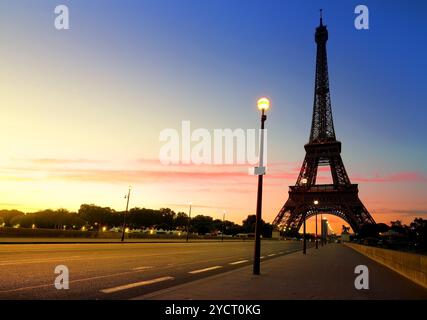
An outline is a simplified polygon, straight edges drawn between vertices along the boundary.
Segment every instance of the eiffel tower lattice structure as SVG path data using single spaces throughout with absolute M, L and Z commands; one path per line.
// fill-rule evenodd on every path
M 316 28 L 315 40 L 317 47 L 314 104 L 311 131 L 309 141 L 305 146 L 306 155 L 295 186 L 289 186 L 289 197 L 273 222 L 281 230 L 298 231 L 304 220 L 319 212 L 330 214 L 340 217 L 350 225 L 354 232 L 358 232 L 364 224 L 375 224 L 374 220 L 359 198 L 358 193 L 358 184 L 351 184 L 341 157 L 341 142 L 336 139 L 332 113 L 329 84 L 326 43 L 328 39 L 328 32 L 321 16 L 320 25 Z M 329 166 L 332 177 L 332 184 L 316 184 L 317 175 L 319 166 Z M 316 199 L 318 204 L 314 205 Z

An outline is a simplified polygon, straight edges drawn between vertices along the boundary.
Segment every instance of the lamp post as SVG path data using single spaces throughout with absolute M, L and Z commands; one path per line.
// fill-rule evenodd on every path
M 306 254 L 306 212 L 305 208 L 303 207 L 303 244 L 303 254 Z M 304 206 L 305 200 L 305 188 L 307 183 L 307 179 L 305 178 L 304 177 L 301 181 L 304 187 L 303 194 L 303 206 Z
M 317 250 L 318 248 L 318 224 L 317 219 L 318 221 L 317 216 L 317 207 L 315 207 L 315 246 Z M 315 206 L 317 206 L 319 202 L 320 201 L 316 200 L 313 202 Z
M 190 241 L 189 240 L 189 227 L 191 219 L 191 214 L 192 204 L 190 201 L 189 206 L 189 215 L 187 221 L 186 236 L 186 242 Z
M 121 238 L 121 242 L 124 242 L 125 235 L 126 217 L 126 216 L 128 212 L 128 208 L 129 204 L 130 194 L 132 188 L 133 187 L 129 186 L 128 190 L 128 194 L 124 197 L 127 199 L 126 207 L 126 211 L 124 215 L 123 221 L 122 234 Z
M 323 219 L 323 212 L 321 212 L 321 245 L 323 248 L 324 242 L 323 244 L 324 240 L 324 227 L 323 222 L 324 224 Z
M 256 210 L 255 240 L 254 256 L 253 269 L 253 275 L 260 275 L 260 264 L 261 242 L 261 221 L 262 199 L 263 176 L 265 173 L 265 168 L 263 163 L 264 141 L 264 124 L 267 118 L 265 112 L 269 109 L 270 103 L 269 99 L 265 97 L 258 99 L 257 104 L 258 108 L 261 112 L 261 124 L 260 145 L 259 162 L 259 166 L 255 168 L 255 174 L 258 175 L 257 205 Z

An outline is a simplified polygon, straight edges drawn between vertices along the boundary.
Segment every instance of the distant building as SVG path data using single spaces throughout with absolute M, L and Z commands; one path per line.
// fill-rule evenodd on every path
M 321 240 L 322 238 L 325 242 L 326 241 L 328 237 L 329 223 L 327 219 L 325 218 L 323 218 L 321 222 Z
M 280 237 L 280 231 L 276 230 L 273 230 L 272 233 L 272 239 L 278 239 L 279 241 Z
M 350 227 L 344 226 L 343 224 L 342 228 L 341 239 L 342 242 L 350 242 L 350 234 L 349 229 L 350 231 Z

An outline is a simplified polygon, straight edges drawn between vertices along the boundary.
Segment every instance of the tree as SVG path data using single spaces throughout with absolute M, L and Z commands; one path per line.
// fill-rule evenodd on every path
M 182 212 L 178 212 L 175 217 L 175 221 L 174 222 L 175 228 L 182 229 L 186 227 L 188 223 L 188 216 L 186 213 Z
M 159 211 L 161 215 L 162 220 L 160 226 L 162 229 L 170 230 L 174 229 L 174 222 L 175 212 L 169 208 L 161 208 Z
M 242 228 L 244 233 L 253 233 L 255 232 L 256 222 L 256 215 L 248 215 L 246 219 L 242 221 Z M 261 225 L 261 230 L 263 233 L 265 222 L 261 219 L 260 223 Z
M 2 223 L 5 223 L 5 227 L 11 227 L 13 226 L 11 222 L 11 220 L 15 217 L 22 216 L 26 215 L 22 212 L 17 210 L 0 210 L 0 218 L 2 219 Z
M 376 237 L 378 236 L 377 225 L 373 223 L 367 223 L 363 225 L 362 226 L 360 229 L 358 234 L 360 238 L 369 238 Z
M 242 221 L 242 226 L 243 232 L 248 233 L 254 233 L 255 231 L 256 219 L 256 215 L 248 215 L 246 219 Z
M 134 228 L 151 228 L 158 225 L 162 223 L 162 217 L 159 211 L 157 210 L 142 208 L 132 208 L 129 212 L 127 219 L 128 225 Z M 121 213 L 124 214 L 126 213 Z
M 273 227 L 274 226 L 269 223 L 264 223 L 262 227 L 262 234 L 263 238 L 270 238 L 272 237 Z
M 378 223 L 377 226 L 377 231 L 378 233 L 382 233 L 387 232 L 390 228 L 387 224 L 383 223 Z
M 191 219 L 191 228 L 190 230 L 199 234 L 203 234 L 210 233 L 213 229 L 213 221 L 212 217 L 208 216 L 200 215 L 198 215 Z
M 64 225 L 65 227 L 70 228 L 73 226 L 80 227 L 86 224 L 86 221 L 82 219 L 75 213 L 64 209 L 52 210 L 49 209 L 23 215 L 15 216 L 11 221 L 11 225 L 19 225 L 24 228 L 31 228 L 34 224 L 36 228 L 57 229 L 63 229 Z
M 426 251 L 427 251 L 427 219 L 417 218 L 415 218 L 413 222 L 410 225 L 411 235 L 411 239 L 415 246 L 421 250 Z
M 225 227 L 224 234 L 231 235 L 235 235 L 243 232 L 243 227 L 233 222 L 225 220 L 224 223 Z
M 90 225 L 95 225 L 99 226 L 104 225 L 111 225 L 117 223 L 116 217 L 114 216 L 115 212 L 114 210 L 108 207 L 102 207 L 91 204 L 82 204 L 78 212 L 79 217 L 85 220 Z

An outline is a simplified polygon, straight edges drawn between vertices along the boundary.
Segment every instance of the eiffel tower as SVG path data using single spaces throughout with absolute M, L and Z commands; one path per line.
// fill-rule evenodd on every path
M 326 44 L 328 37 L 328 32 L 321 15 L 320 24 L 316 29 L 315 40 L 317 47 L 314 104 L 311 131 L 309 141 L 304 147 L 307 152 L 295 186 L 289 186 L 289 197 L 273 222 L 281 230 L 298 231 L 304 220 L 319 212 L 335 215 L 346 221 L 352 228 L 354 232 L 358 232 L 364 224 L 375 224 L 374 220 L 361 201 L 358 196 L 358 184 L 351 184 L 341 157 L 341 142 L 336 139 L 332 113 L 329 85 Z M 333 184 L 316 184 L 317 173 L 319 166 L 330 166 Z M 318 204 L 314 205 L 316 199 Z

